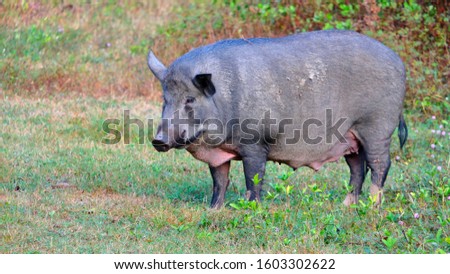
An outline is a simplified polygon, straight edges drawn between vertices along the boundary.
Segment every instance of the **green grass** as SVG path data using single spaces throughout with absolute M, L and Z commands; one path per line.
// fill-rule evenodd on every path
M 20 2 L 6 0 L 0 6 L 3 15 L 0 19 L 0 92 L 39 97 L 62 93 L 71 93 L 89 95 L 98 97 L 111 95 L 130 96 L 144 96 L 155 99 L 156 80 L 150 77 L 145 60 L 145 55 L 156 39 L 152 36 L 157 26 L 166 20 L 170 5 L 174 5 L 175 0 L 167 1 L 158 0 L 148 1 L 95 1 L 91 3 L 83 1 L 68 1 L 64 2 L 46 1 L 33 2 L 25 1 Z
M 336 164 L 328 164 L 317 173 L 304 167 L 291 175 L 289 167 L 269 163 L 266 178 L 264 201 L 259 205 L 243 200 L 245 188 L 240 161 L 233 164 L 231 177 L 232 183 L 226 197 L 226 207 L 219 211 L 208 210 L 212 184 L 206 164 L 196 161 L 186 151 L 172 151 L 166 154 L 154 152 L 148 140 L 142 145 L 138 145 L 137 130 L 132 131 L 130 144 L 104 145 L 101 141 L 106 135 L 102 130 L 102 120 L 109 118 L 121 118 L 124 109 L 130 109 L 132 118 L 159 117 L 158 105 L 137 100 L 74 98 L 57 97 L 37 100 L 20 97 L 6 97 L 1 103 L 2 130 L 0 134 L 0 253 L 305 253 L 431 253 L 450 252 L 450 233 L 449 136 L 439 136 L 430 129 L 448 128 L 446 121 L 428 119 L 426 123 L 410 124 L 410 137 L 403 155 L 398 149 L 398 141 L 394 140 L 392 156 L 401 156 L 400 161 L 394 161 L 385 190 L 385 200 L 381 208 L 374 207 L 365 193 L 361 205 L 346 209 L 342 204 L 347 191 L 348 170 L 343 160 Z M 367 194 L 368 180 L 364 188 Z

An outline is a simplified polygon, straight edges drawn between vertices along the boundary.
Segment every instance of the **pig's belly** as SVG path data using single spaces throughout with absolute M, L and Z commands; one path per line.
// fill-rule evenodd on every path
M 272 146 L 268 156 L 268 160 L 286 164 L 295 169 L 302 166 L 308 166 L 316 170 L 320 169 L 327 162 L 337 161 L 342 156 L 353 153 L 358 153 L 359 149 L 359 142 L 354 134 L 349 130 L 344 136 L 345 142 L 338 142 L 334 144 L 328 144 L 306 145 L 301 143 L 292 145 L 285 145 L 281 144 Z M 231 160 L 241 160 L 237 147 L 229 146 L 209 147 L 205 145 L 190 145 L 187 149 L 196 159 L 208 163 L 210 166 L 217 167 Z
M 190 145 L 187 149 L 193 156 L 195 158 L 208 164 L 213 167 L 217 167 L 231 160 L 240 160 L 241 158 L 236 151 L 234 147 L 225 146 L 219 147 L 209 147 L 205 145 Z
M 354 134 L 349 130 L 344 136 L 346 142 L 339 142 L 332 144 L 326 144 L 308 145 L 299 143 L 294 145 L 279 145 L 273 148 L 269 153 L 268 160 L 286 164 L 295 169 L 302 166 L 308 166 L 317 171 L 326 163 L 339 160 L 342 156 L 354 153 L 358 153 L 359 149 L 359 142 Z

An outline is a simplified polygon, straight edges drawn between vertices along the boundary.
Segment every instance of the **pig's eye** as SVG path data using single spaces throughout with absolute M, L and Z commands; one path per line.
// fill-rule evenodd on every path
M 185 105 L 186 104 L 191 104 L 195 102 L 195 98 L 193 97 L 186 97 Z

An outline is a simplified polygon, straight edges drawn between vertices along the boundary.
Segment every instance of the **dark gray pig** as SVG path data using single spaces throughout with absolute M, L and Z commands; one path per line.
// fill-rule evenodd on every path
M 255 182 L 263 178 L 267 160 L 286 164 L 295 169 L 306 165 L 317 171 L 325 162 L 336 161 L 343 155 L 350 169 L 350 184 L 353 188 L 343 203 L 349 205 L 357 202 L 366 173 L 371 170 L 371 195 L 380 203 L 382 196 L 382 191 L 390 165 L 390 146 L 392 133 L 398 127 L 401 147 L 406 142 L 407 130 L 402 113 L 402 107 L 405 94 L 405 69 L 401 60 L 392 50 L 375 40 L 355 32 L 334 30 L 303 33 L 280 38 L 261 38 L 226 40 L 192 50 L 179 58 L 167 68 L 150 52 L 148 56 L 148 66 L 162 84 L 164 99 L 161 124 L 152 143 L 157 151 L 167 151 L 172 148 L 186 148 L 196 159 L 208 163 L 213 180 L 212 208 L 219 208 L 223 205 L 225 193 L 229 184 L 230 160 L 243 160 L 248 200 L 260 200 L 262 182 Z

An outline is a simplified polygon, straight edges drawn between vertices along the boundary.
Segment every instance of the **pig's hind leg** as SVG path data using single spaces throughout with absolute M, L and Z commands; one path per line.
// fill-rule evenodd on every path
M 370 193 L 372 197 L 375 201 L 376 205 L 380 205 L 383 195 L 383 189 L 386 179 L 388 173 L 390 168 L 391 163 L 390 156 L 390 147 L 391 139 L 390 134 L 387 136 L 381 136 L 385 134 L 378 135 L 376 131 L 372 131 L 370 135 L 361 134 L 364 148 L 365 152 L 365 157 L 367 165 L 371 172 L 371 182 Z
M 345 155 L 345 159 L 350 169 L 350 185 L 353 189 L 351 193 L 348 193 L 344 201 L 344 205 L 349 206 L 358 202 L 359 196 L 361 193 L 363 183 L 368 169 L 366 163 L 364 150 L 361 146 L 357 153 L 348 154 L 350 155 Z

